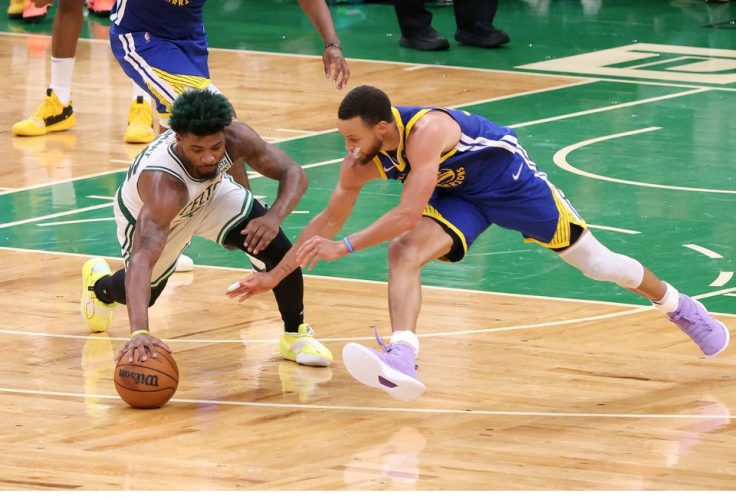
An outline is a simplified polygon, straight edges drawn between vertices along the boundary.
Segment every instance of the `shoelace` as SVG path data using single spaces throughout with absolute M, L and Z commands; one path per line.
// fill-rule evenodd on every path
M 47 96 L 39 107 L 33 115 L 42 121 L 40 122 L 44 122 L 45 117 L 54 114 L 55 105 L 52 96 Z
M 386 346 L 386 345 L 383 340 L 379 333 L 376 325 L 373 326 L 374 331 L 374 335 L 376 339 L 377 342 L 381 348 L 383 352 L 388 352 L 390 348 L 390 346 Z
M 391 352 L 393 348 L 390 344 L 387 346 L 382 338 L 379 333 L 376 325 L 373 326 L 374 330 L 374 335 L 378 344 L 385 353 L 391 353 Z M 415 363 L 415 370 L 419 368 L 419 365 Z
M 693 331 L 691 337 L 696 338 L 699 340 L 702 335 L 709 333 L 710 329 L 707 323 L 703 317 L 699 308 L 693 304 L 690 318 L 685 317 L 686 311 L 682 311 L 673 315 L 672 318 L 673 321 L 679 321 L 683 319 L 691 324 L 699 326 L 698 331 Z

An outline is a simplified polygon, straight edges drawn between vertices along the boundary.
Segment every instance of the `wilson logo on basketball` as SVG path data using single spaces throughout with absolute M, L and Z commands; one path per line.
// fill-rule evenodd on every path
M 140 373 L 124 369 L 120 369 L 118 373 L 121 379 L 129 378 L 137 384 L 142 384 L 148 386 L 159 387 L 159 380 L 157 375 L 147 375 Z

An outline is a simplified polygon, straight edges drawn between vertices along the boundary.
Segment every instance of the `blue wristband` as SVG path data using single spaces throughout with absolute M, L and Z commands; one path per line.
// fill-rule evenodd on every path
M 348 237 L 344 237 L 343 241 L 348 250 L 350 254 L 354 253 L 354 249 L 348 239 Z

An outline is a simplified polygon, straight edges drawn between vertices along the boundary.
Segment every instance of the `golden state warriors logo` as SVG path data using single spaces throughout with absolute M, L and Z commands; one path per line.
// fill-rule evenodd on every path
M 464 182 L 465 174 L 465 167 L 459 167 L 456 169 L 446 168 L 442 168 L 439 172 L 436 186 L 442 188 L 452 188 L 460 186 Z
M 189 0 L 166 0 L 170 3 L 175 6 L 184 6 L 188 4 L 189 4 Z

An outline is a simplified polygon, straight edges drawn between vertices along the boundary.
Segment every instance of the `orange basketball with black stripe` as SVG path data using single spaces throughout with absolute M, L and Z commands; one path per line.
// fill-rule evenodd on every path
M 122 357 L 115 369 L 114 379 L 115 387 L 122 400 L 133 408 L 144 409 L 159 408 L 167 403 L 175 393 L 178 385 L 179 374 L 177 365 L 172 355 L 166 351 L 156 348 L 157 358 L 149 357 L 144 363 L 137 360 L 129 362 L 126 354 Z

